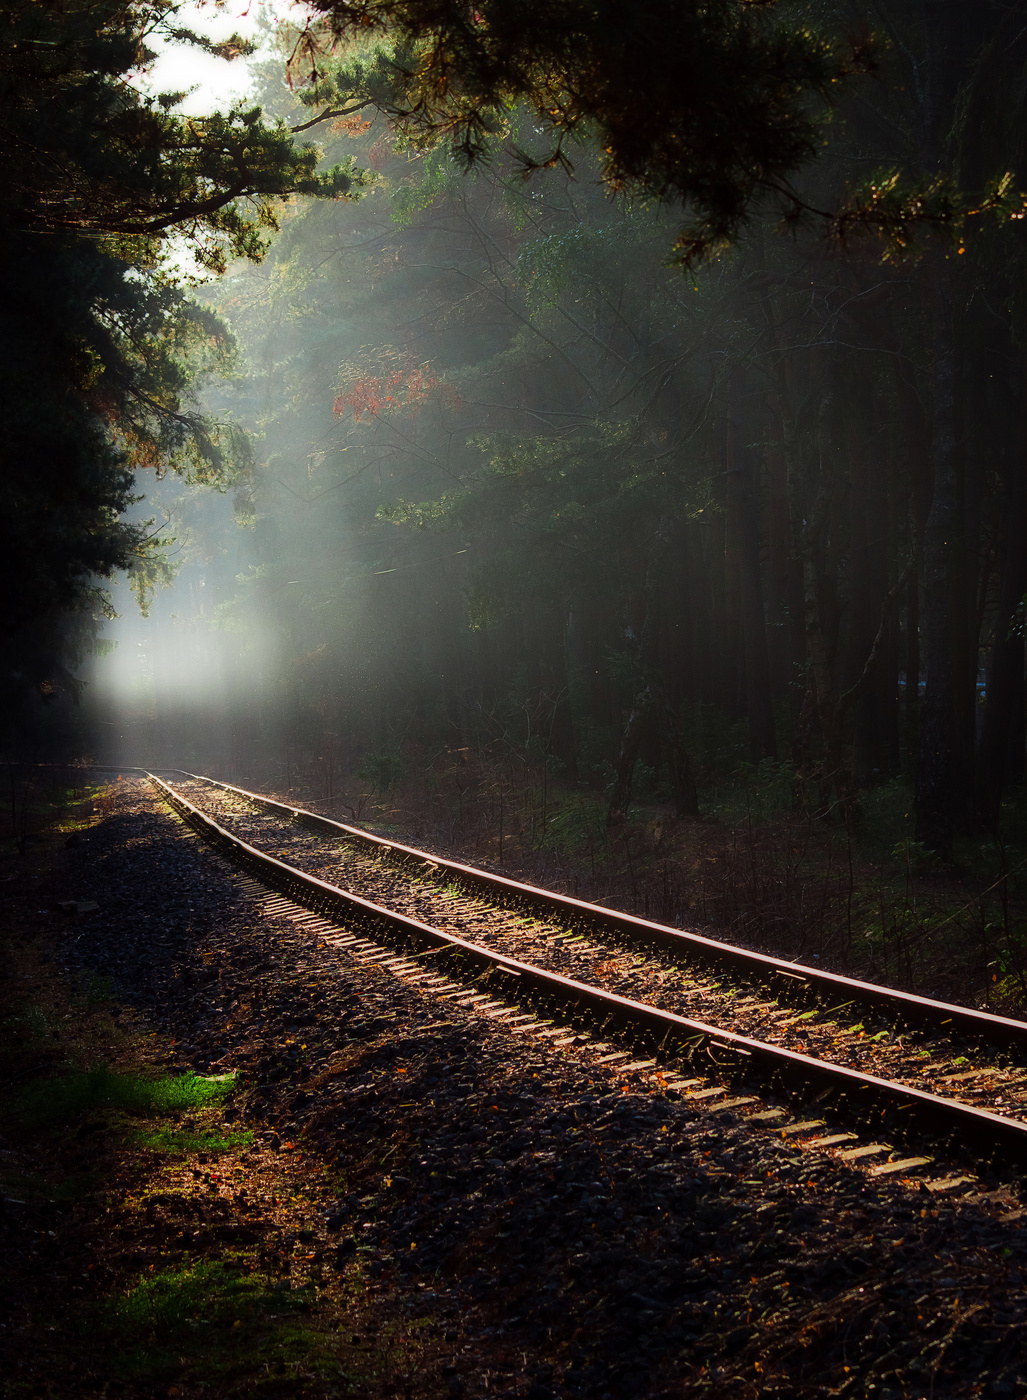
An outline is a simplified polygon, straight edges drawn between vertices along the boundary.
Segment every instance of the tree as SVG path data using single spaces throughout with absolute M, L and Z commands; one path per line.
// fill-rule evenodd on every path
M 27 1 L 6 6 L 0 24 L 0 131 L 4 139 L 0 157 L 0 221 L 20 230 L 116 238 L 136 257 L 152 257 L 155 243 L 173 232 L 187 237 L 200 264 L 221 271 L 230 256 L 259 257 L 276 222 L 276 201 L 294 194 L 343 197 L 360 182 L 349 163 L 318 171 L 319 151 L 311 142 L 298 147 L 284 122 L 266 123 L 259 108 L 238 104 L 227 114 L 188 118 L 172 110 L 182 94 L 144 95 L 132 81 L 133 73 L 154 56 L 147 44 L 158 32 L 177 43 L 212 46 L 175 21 L 183 6 L 148 0 L 59 0 L 43 5 Z M 221 48 L 230 55 L 246 47 L 238 38 Z
M 256 376 L 236 402 L 264 436 L 252 570 L 232 604 L 243 636 L 274 630 L 275 744 L 314 745 L 334 733 L 350 751 L 530 743 L 565 773 L 609 784 L 615 810 L 647 787 L 694 811 L 683 739 L 695 760 L 699 795 L 711 781 L 710 732 L 733 764 L 768 765 L 790 750 L 800 797 L 814 789 L 817 812 L 858 814 L 859 789 L 916 770 L 923 816 L 934 774 L 956 773 L 939 732 L 957 757 L 959 789 L 935 785 L 941 824 L 918 837 L 947 852 L 959 823 L 971 823 L 974 764 L 980 813 L 993 822 L 1003 787 L 1023 769 L 1022 591 L 1021 218 L 1005 218 L 988 194 L 1019 168 L 1020 50 L 1012 10 L 987 7 L 983 47 L 975 49 L 968 11 L 912 0 L 885 13 L 891 34 L 879 84 L 852 85 L 825 134 L 824 157 L 790 176 L 797 207 L 834 211 L 834 242 L 800 224 L 793 239 L 775 238 L 771 203 L 748 205 L 749 235 L 684 279 L 665 264 L 677 211 L 656 200 L 610 202 L 601 181 L 608 163 L 586 119 L 573 128 L 577 181 L 558 160 L 523 182 L 524 165 L 544 166 L 561 133 L 530 104 L 495 110 L 469 178 L 445 143 L 412 154 L 411 140 L 430 141 L 431 93 L 420 116 L 404 102 L 402 46 L 361 47 L 319 64 L 301 100 L 329 120 L 334 153 L 354 139 L 381 180 L 359 207 L 327 202 L 294 211 L 269 263 L 223 285 L 213 297 L 249 349 Z M 888 241 L 857 239 L 850 219 L 869 187 Z M 856 30 L 877 14 L 854 2 L 821 13 Z M 975 753 L 977 660 L 989 665 L 987 706 Z M 932 123 L 914 78 L 932 75 Z M 917 700 L 926 657 L 928 703 Z
M 611 191 L 683 205 L 689 219 L 675 241 L 675 257 L 691 263 L 735 236 L 758 199 L 801 207 L 789 180 L 817 151 L 821 121 L 842 81 L 873 66 L 872 48 L 857 38 L 839 42 L 816 31 L 794 7 L 731 0 L 485 0 L 470 7 L 461 0 L 313 0 L 340 38 L 380 36 L 389 47 L 344 69 L 329 70 L 323 34 L 310 27 L 296 47 L 296 63 L 309 62 L 313 79 L 310 100 L 339 103 L 358 94 L 378 106 L 421 150 L 444 141 L 469 167 L 485 158 L 497 133 L 508 132 L 511 110 L 525 103 L 541 139 L 519 149 L 520 165 L 527 172 L 556 165 L 570 169 L 584 140 L 601 155 L 601 177 Z
M 145 44 L 158 29 L 181 43 L 204 42 L 175 23 L 181 6 L 99 0 L 6 5 L 0 20 L 0 247 L 7 287 L 3 309 L 3 437 L 0 458 L 8 506 L 0 527 L 3 579 L 0 632 L 6 640 L 1 702 L 8 718 L 22 713 L 25 689 L 52 694 L 73 685 L 61 648 L 70 633 L 60 620 L 71 612 L 100 615 L 106 605 L 99 584 L 119 568 L 145 571 L 158 543 L 120 517 L 135 497 L 136 471 L 176 472 L 224 486 L 247 462 L 246 438 L 237 428 L 208 419 L 194 399 L 197 382 L 231 361 L 232 336 L 214 315 L 186 298 L 169 259 L 169 239 L 187 239 L 201 265 L 217 271 L 232 256 L 260 257 L 276 220 L 275 201 L 296 192 L 342 198 L 361 182 L 349 166 L 318 172 L 319 151 L 312 144 L 297 149 L 284 123 L 266 124 L 258 110 L 235 109 L 226 117 L 189 119 L 173 112 L 179 95 L 143 96 L 131 78 L 152 56 Z

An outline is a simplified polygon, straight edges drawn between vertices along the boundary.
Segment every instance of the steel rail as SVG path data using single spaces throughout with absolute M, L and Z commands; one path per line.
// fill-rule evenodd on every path
M 258 874 L 262 883 L 317 911 L 356 917 L 428 949 L 450 951 L 487 978 L 497 975 L 517 979 L 510 987 L 529 988 L 552 1003 L 603 1018 L 604 1026 L 617 1025 L 648 1035 L 666 1058 L 693 1054 L 700 1048 L 725 1051 L 734 1057 L 732 1065 L 714 1061 L 731 1075 L 756 1069 L 773 1083 L 795 1083 L 826 1089 L 852 1101 L 852 1109 L 862 1118 L 874 1115 L 884 1118 L 890 1131 L 910 1132 L 914 1121 L 951 1140 L 961 1154 L 969 1151 L 978 1160 L 997 1154 L 1021 1164 L 1027 1161 L 1027 1123 L 997 1115 L 959 1102 L 734 1033 L 633 1000 L 498 953 L 375 904 L 270 856 L 231 833 L 151 772 L 147 776 L 184 820 L 215 846 Z
M 631 937 L 683 957 L 764 979 L 776 978 L 795 990 L 802 984 L 821 995 L 882 1008 L 905 1019 L 949 1033 L 960 1032 L 1005 1047 L 1027 1048 L 1027 1022 L 1005 1017 L 878 985 L 761 953 L 520 882 L 401 844 L 309 811 L 218 780 L 176 768 L 190 778 L 227 790 L 309 827 L 321 829 L 453 874 L 462 883 L 504 895 L 510 902 L 590 923 L 592 927 Z

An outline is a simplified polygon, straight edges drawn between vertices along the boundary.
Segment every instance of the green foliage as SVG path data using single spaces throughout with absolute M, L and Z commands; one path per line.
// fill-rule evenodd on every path
M 488 158 L 497 134 L 508 134 L 516 104 L 524 102 L 542 133 L 543 148 L 516 149 L 523 172 L 572 167 L 573 141 L 586 134 L 600 156 L 602 177 L 609 189 L 686 205 L 692 218 L 675 242 L 676 257 L 691 263 L 735 233 L 756 197 L 780 186 L 815 152 L 819 115 L 830 102 L 840 80 L 867 68 L 871 60 L 864 45 L 837 43 L 769 7 L 726 0 L 695 7 L 662 0 L 635 14 L 612 5 L 569 0 L 557 5 L 537 0 L 483 0 L 472 15 L 456 0 L 315 0 L 342 34 L 383 35 L 398 48 L 375 69 L 376 85 L 359 63 L 335 81 L 350 100 L 372 100 L 420 150 L 442 141 L 466 167 Z
M 907 781 L 895 779 L 866 788 L 861 794 L 857 816 L 857 836 L 861 851 L 869 858 L 885 861 L 899 860 L 904 868 L 906 846 L 912 835 L 913 796 Z
M 648 255 L 654 238 L 662 231 L 663 221 L 645 203 L 629 206 L 621 217 L 600 223 L 580 225 L 525 242 L 518 253 L 517 274 L 535 306 L 553 302 L 564 292 L 571 291 L 592 301 L 602 295 L 595 276 L 597 266 L 611 266 L 622 260 Z
M 244 1385 L 258 1394 L 263 1388 L 258 1377 L 269 1363 L 314 1365 L 319 1338 L 296 1314 L 309 1308 L 308 1295 L 271 1290 L 262 1279 L 238 1274 L 222 1262 L 200 1262 L 175 1269 L 164 1269 L 145 1276 L 122 1296 L 103 1305 L 97 1324 L 112 1350 L 112 1370 L 145 1385 L 160 1384 L 163 1392 L 172 1378 L 180 1379 L 183 1364 L 192 1365 L 204 1384 Z M 274 1393 L 282 1383 L 271 1382 L 268 1393 Z
M 430 152 L 425 158 L 417 180 L 400 184 L 392 195 L 392 220 L 401 227 L 406 227 L 413 223 L 416 217 L 430 208 L 440 196 L 455 194 L 458 189 L 459 173 L 446 150 Z
M 105 1351 L 103 1359 L 112 1386 L 128 1384 L 141 1388 L 147 1395 L 192 1388 L 228 1395 L 279 1396 L 315 1387 L 329 1393 L 349 1393 L 368 1388 L 392 1360 L 381 1346 L 365 1357 L 347 1343 L 352 1327 L 336 1318 L 327 1328 L 305 1317 L 317 1307 L 314 1287 L 270 1286 L 266 1278 L 248 1271 L 250 1250 L 220 1262 L 199 1261 L 147 1271 L 132 1286 L 90 1310 L 88 1322 Z
M 838 239 L 844 244 L 869 235 L 882 242 L 886 259 L 899 260 L 924 251 L 925 236 L 932 232 L 964 252 L 963 236 L 987 220 L 999 223 L 1022 220 L 1027 206 L 1027 197 L 1014 191 L 1011 171 L 1002 173 L 985 192 L 965 193 L 951 174 L 935 175 L 916 182 L 909 181 L 900 170 L 881 171 L 852 188 L 831 219 Z
M 137 598 L 141 614 L 147 617 L 154 592 L 159 588 L 170 586 L 179 570 L 164 552 L 176 544 L 174 537 L 157 537 L 152 535 L 139 542 L 129 570 L 130 585 Z M 146 528 L 154 523 L 151 519 L 142 528 Z
M 711 794 L 710 810 L 727 823 L 762 822 L 790 809 L 795 803 L 796 772 L 793 763 L 768 758 L 755 765 L 747 761 L 737 762 L 729 782 L 716 787 Z
M 225 488 L 250 468 L 249 440 L 231 420 L 217 422 L 198 408 L 197 392 L 205 380 L 232 368 L 234 343 L 221 319 L 185 296 L 173 268 L 184 239 L 201 269 L 223 272 L 230 258 L 263 256 L 283 195 L 302 194 L 339 198 L 354 194 L 362 179 L 347 161 L 319 170 L 320 152 L 313 144 L 298 145 L 283 122 L 266 123 L 259 109 L 242 106 L 205 118 L 178 115 L 176 94 L 145 97 L 132 79 L 155 37 L 232 56 L 246 48 L 241 42 L 215 47 L 180 23 L 182 5 L 106 0 L 59 0 L 57 4 L 8 6 L 0 24 L 0 87 L 7 135 L 0 151 L 0 246 L 7 290 L 0 316 L 0 366 L 4 387 L 0 464 L 7 493 L 0 534 L 3 575 L 0 628 L 5 644 L 0 677 L 0 726 L 25 741 L 39 696 L 75 692 L 74 666 L 109 604 L 99 582 L 128 568 L 144 611 L 154 590 L 173 576 L 158 542 L 123 517 L 137 497 L 136 472 L 177 473 L 187 480 Z
M 545 845 L 554 850 L 576 851 L 590 843 L 606 843 L 606 802 L 591 795 L 584 795 L 575 799 L 564 800 L 549 814 L 545 836 Z
M 381 792 L 389 792 L 397 786 L 403 774 L 404 766 L 402 755 L 398 748 L 384 747 L 367 752 L 361 765 L 357 770 L 357 776 L 372 784 L 375 790 Z
M 940 865 L 939 856 L 922 841 L 908 838 L 896 843 L 892 850 L 892 856 L 899 866 L 911 873 Z
M 449 523 L 458 504 L 458 499 L 445 494 L 435 501 L 416 503 L 408 502 L 401 499 L 381 505 L 376 512 L 376 518 L 382 521 L 397 524 L 408 524 L 419 530 L 428 529 Z
M 110 236 L 116 253 L 139 266 L 151 265 L 159 255 L 158 243 L 173 229 L 187 229 L 197 261 L 209 271 L 223 271 L 230 257 L 260 258 L 266 248 L 267 230 L 277 227 L 276 199 L 291 193 L 341 197 L 360 182 L 353 169 L 340 165 L 318 173 L 319 152 L 311 143 L 297 149 L 284 123 L 266 124 L 259 109 L 236 106 L 227 114 L 188 118 L 173 112 L 174 95 L 146 97 L 124 79 L 155 36 L 204 47 L 203 40 L 176 21 L 182 5 L 163 6 L 143 0 L 124 6 L 108 0 L 82 0 L 75 4 L 45 7 L 26 4 L 9 11 L 0 44 L 0 94 L 7 117 L 9 138 L 0 157 L 4 178 L 0 217 L 18 229 Z
M 178 1270 L 161 1272 L 142 1280 L 111 1307 L 110 1319 L 119 1333 L 133 1334 L 140 1339 L 166 1340 L 186 1330 L 190 1324 L 202 1321 L 215 1325 L 233 1321 L 242 1313 L 252 1313 L 262 1300 L 259 1288 L 235 1278 L 219 1263 L 204 1263 Z

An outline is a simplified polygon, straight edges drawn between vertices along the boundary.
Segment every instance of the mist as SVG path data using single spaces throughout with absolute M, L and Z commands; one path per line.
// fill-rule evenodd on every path
M 990 821 L 1023 781 L 1023 549 L 1018 346 L 1010 319 L 996 311 L 1006 273 L 927 242 L 904 258 L 870 237 L 832 244 L 814 219 L 781 233 L 779 207 L 756 208 L 738 241 L 687 273 L 669 262 L 680 214 L 669 204 L 609 196 L 591 148 L 524 181 L 511 153 L 540 143 L 531 115 L 519 111 L 488 162 L 465 174 L 443 148 L 418 156 L 372 108 L 331 124 L 321 136 L 324 164 L 351 157 L 370 176 L 359 198 L 292 202 L 262 264 L 236 264 L 196 293 L 236 337 L 234 375 L 207 379 L 204 409 L 245 430 L 253 456 L 219 492 L 165 478 L 135 510 L 163 521 L 176 578 L 157 588 L 144 619 L 123 584 L 85 677 L 93 753 L 106 762 L 176 765 L 297 793 L 341 813 L 430 826 L 496 857 L 513 824 L 526 851 L 559 848 L 640 822 L 651 827 L 713 814 L 754 783 L 766 802 L 849 822 L 871 792 L 894 792 L 889 831 L 903 841 L 914 804 L 917 839 L 946 854 L 971 810 Z M 861 142 L 896 159 L 894 139 L 857 103 L 830 129 L 829 152 L 798 184 L 812 208 L 840 199 Z M 291 121 L 306 111 L 271 62 L 254 68 L 254 98 Z M 911 131 L 913 99 L 883 88 L 876 100 Z M 959 361 L 957 377 L 938 380 L 939 335 Z M 960 459 L 938 476 L 940 451 Z

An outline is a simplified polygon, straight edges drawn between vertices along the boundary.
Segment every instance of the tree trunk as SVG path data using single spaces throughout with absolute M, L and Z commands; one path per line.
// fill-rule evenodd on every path
M 566 613 L 561 605 L 549 609 L 542 619 L 543 632 L 540 649 L 540 683 L 551 713 L 548 741 L 549 750 L 563 766 L 566 776 L 576 782 L 578 774 L 574 724 L 571 703 L 567 659 L 567 630 Z
M 673 539 L 669 521 L 663 520 L 657 528 L 642 589 L 636 600 L 636 613 L 632 627 L 636 640 L 636 666 L 641 682 L 623 731 L 615 767 L 615 778 L 607 815 L 607 827 L 626 822 L 631 793 L 631 784 L 648 718 L 654 717 L 661 726 L 661 738 L 667 746 L 678 815 L 697 815 L 698 804 L 691 762 L 682 743 L 676 714 L 668 699 L 666 687 L 658 668 L 657 644 L 659 635 L 659 583 L 663 558 Z
M 875 397 L 866 358 L 862 356 L 856 368 L 847 418 L 851 484 L 849 594 L 849 617 L 843 671 L 844 683 L 850 686 L 860 676 L 878 630 L 881 604 L 889 590 L 890 503 L 888 489 L 888 466 L 879 438 L 872 448 L 866 438 L 866 427 L 877 420 Z M 855 779 L 859 786 L 871 784 L 897 768 L 897 671 L 894 623 L 888 618 L 879 661 L 855 706 L 853 738 Z
M 631 794 L 632 779 L 638 756 L 644 722 L 652 703 L 651 691 L 648 686 L 636 696 L 623 732 L 615 767 L 615 778 L 607 814 L 607 828 L 620 825 L 626 821 Z
M 730 504 L 729 478 L 722 472 L 716 485 L 720 509 L 713 514 L 710 529 L 713 557 L 710 562 L 714 581 L 713 608 L 711 616 L 712 629 L 720 644 L 711 654 L 712 667 L 710 699 L 733 718 L 742 718 L 744 711 L 745 677 L 739 617 L 740 592 L 737 561 L 737 544 Z
M 824 560 L 836 478 L 831 465 L 835 398 L 830 381 L 823 388 L 817 426 L 817 467 L 810 470 L 811 479 L 804 492 L 801 487 L 793 433 L 785 433 L 789 446 L 790 501 L 797 551 L 802 565 L 805 632 L 812 694 L 823 747 L 819 786 L 818 815 L 825 816 L 829 812 L 832 792 L 837 791 L 844 810 L 850 805 L 853 793 L 852 775 L 846 752 L 843 721 L 835 673 L 836 609 L 832 607 Z
M 746 709 L 750 733 L 750 750 L 753 763 L 758 765 L 761 759 L 778 757 L 772 705 L 770 671 L 761 574 L 757 512 L 758 461 L 755 451 L 745 443 L 740 386 L 736 375 L 730 388 L 726 448 L 725 475 L 727 480 L 728 536 L 731 548 L 728 563 L 729 570 L 735 574 L 745 676 Z
M 801 568 L 794 551 L 788 509 L 787 465 L 779 414 L 770 411 L 768 427 L 767 468 L 768 499 L 767 504 L 767 608 L 769 624 L 767 641 L 771 670 L 771 683 L 775 696 L 786 697 L 796 682 L 804 659 L 802 583 Z
M 936 272 L 933 314 L 934 388 L 932 447 L 932 499 L 924 537 L 924 571 L 925 587 L 922 636 L 926 683 L 920 718 L 920 743 L 915 784 L 915 838 L 945 859 L 950 859 L 958 817 L 965 809 L 969 783 L 961 742 L 957 696 L 965 630 L 965 541 L 963 531 L 963 494 L 956 426 L 956 376 L 953 295 L 947 268 Z
M 1007 463 L 1001 498 L 1003 532 L 1000 547 L 1000 577 L 995 631 L 987 675 L 986 700 L 977 767 L 977 810 L 982 821 L 991 828 L 997 823 L 1006 776 L 1011 741 L 1023 700 L 1024 641 L 1015 623 L 1027 586 L 1027 554 L 1024 547 L 1027 528 L 1027 483 L 1022 442 L 1015 458 Z
M 920 580 L 918 569 L 909 580 L 906 591 L 906 638 L 905 669 L 906 677 L 903 701 L 903 737 L 908 755 L 918 754 L 920 701 L 919 685 L 921 673 L 920 627 Z

